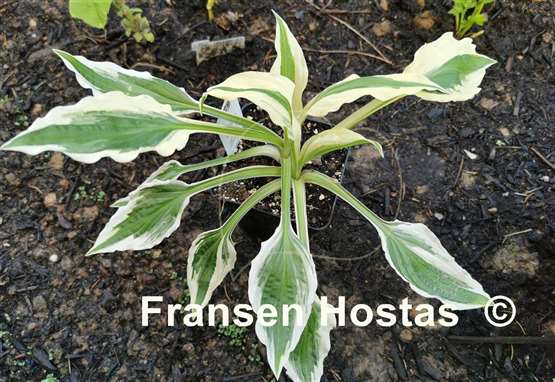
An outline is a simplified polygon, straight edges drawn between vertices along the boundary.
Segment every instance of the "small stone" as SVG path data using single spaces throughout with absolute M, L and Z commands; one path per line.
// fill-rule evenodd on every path
M 320 194 L 319 199 L 321 201 L 325 199 L 325 195 L 324 194 Z
M 387 0 L 380 0 L 379 2 L 379 6 L 382 10 L 386 12 L 389 11 L 389 1 Z
M 31 110 L 31 116 L 36 118 L 37 117 L 41 115 L 43 113 L 44 107 L 42 104 L 36 103 L 38 104 L 34 104 Z
M 496 107 L 498 104 L 499 106 L 499 102 L 495 100 L 489 98 L 483 97 L 480 101 L 480 106 L 485 109 L 489 111 L 490 111 Z
M 5 178 L 9 185 L 16 186 L 20 185 L 21 181 L 20 180 L 17 176 L 12 173 L 9 173 L 5 175 Z
M 406 328 L 405 328 L 400 332 L 399 337 L 401 340 L 402 341 L 406 343 L 410 343 L 413 340 L 414 336 L 411 330 Z
M 509 244 L 501 248 L 496 252 L 491 261 L 491 264 L 495 272 L 501 272 L 506 274 L 515 273 L 525 273 L 528 277 L 533 278 L 539 269 L 540 263 L 537 253 L 528 251 L 525 247 L 520 247 L 513 244 Z
M 427 185 L 420 185 L 416 187 L 416 194 L 421 195 L 427 193 L 429 190 L 429 186 Z
M 488 208 L 488 213 L 489 213 L 493 215 L 497 214 L 498 210 L 496 207 L 490 207 L 492 208 Z
M 192 353 L 194 350 L 194 345 L 191 343 L 186 343 L 183 347 L 184 352 L 188 353 Z
M 66 256 L 65 255 L 61 261 L 61 266 L 64 271 L 69 271 L 73 266 L 73 262 L 70 257 Z
M 510 136 L 510 132 L 508 128 L 503 127 L 499 129 L 499 133 L 500 132 L 502 136 L 506 138 Z
M 49 256 L 49 261 L 52 263 L 57 263 L 59 259 L 58 255 L 54 254 L 53 254 Z
M 309 31 L 311 32 L 315 32 L 318 28 L 318 23 L 314 20 L 310 22 L 308 26 L 309 27 Z
M 64 164 L 64 158 L 62 154 L 57 152 L 53 154 L 52 155 L 48 163 L 48 165 L 51 169 L 56 170 L 60 170 L 63 168 Z
M 428 220 L 428 218 L 425 213 L 420 213 L 420 212 L 416 214 L 413 220 L 417 223 L 426 223 Z
M 58 183 L 61 188 L 65 190 L 67 190 L 69 188 L 70 184 L 69 180 L 64 178 L 65 179 L 61 179 Z
M 461 184 L 462 184 L 464 188 L 469 189 L 473 187 L 476 181 L 477 175 L 476 173 L 468 171 L 463 171 L 462 175 L 461 176 Z
M 469 159 L 474 160 L 478 159 L 478 155 L 472 152 L 465 149 L 463 150 Z
M 49 208 L 55 205 L 57 200 L 57 198 L 56 193 L 52 192 L 50 193 L 48 193 L 44 198 L 44 203 L 45 207 Z
M 551 32 L 544 32 L 542 36 L 542 40 L 547 44 L 551 43 L 553 38 L 553 36 Z
M 37 23 L 36 19 L 32 18 L 30 18 L 28 22 L 29 28 L 30 29 L 36 29 L 37 25 Z
M 48 310 L 48 306 L 46 301 L 44 297 L 41 295 L 37 295 L 39 296 L 35 296 L 32 300 L 32 303 L 33 309 L 39 312 L 44 312 Z
M 91 207 L 85 207 L 78 210 L 73 214 L 73 218 L 78 221 L 87 222 L 91 222 L 95 220 L 98 216 L 99 212 L 99 210 L 97 206 L 93 206 Z
M 382 37 L 391 34 L 392 30 L 392 28 L 391 24 L 388 20 L 384 20 L 384 21 L 374 24 L 372 28 L 372 32 L 378 37 Z
M 431 11 L 427 10 L 415 16 L 414 21 L 416 27 L 420 29 L 430 30 L 433 27 L 435 23 L 435 19 Z
M 434 217 L 438 220 L 442 220 L 444 219 L 444 215 L 438 212 L 436 212 L 435 214 L 434 212 Z
M 544 182 L 548 183 L 550 181 L 550 177 L 546 175 L 545 175 L 541 177 L 541 180 Z

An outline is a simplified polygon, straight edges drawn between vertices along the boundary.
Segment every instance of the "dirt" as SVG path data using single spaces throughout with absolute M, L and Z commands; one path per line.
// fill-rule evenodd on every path
M 314 230 L 324 229 L 330 223 L 337 199 L 332 193 L 309 184 L 306 188 L 307 216 L 310 228 Z M 244 201 L 255 191 L 272 179 L 255 178 L 239 182 L 227 184 L 219 188 L 219 196 L 223 201 L 232 203 L 231 209 Z M 311 161 L 305 168 L 321 172 L 341 182 L 344 174 L 346 161 L 348 157 L 349 150 L 340 150 L 322 156 Z M 280 214 L 280 194 L 275 194 L 263 200 L 257 207 L 257 211 L 246 215 L 246 220 L 252 219 L 250 215 L 256 214 L 255 219 L 261 219 L 262 224 L 271 225 L 274 230 L 279 223 L 278 218 Z M 254 105 L 250 104 L 243 107 L 243 113 L 245 117 L 255 120 L 277 133 L 281 133 L 281 129 L 272 123 L 267 113 Z M 311 137 L 320 132 L 330 129 L 332 126 L 324 120 L 308 119 L 301 128 L 303 136 L 301 141 L 302 145 Z M 223 171 L 230 171 L 249 165 L 270 165 L 275 166 L 280 164 L 270 158 L 260 157 L 255 157 L 239 162 L 234 162 L 223 167 Z M 256 142 L 246 141 L 239 144 L 238 151 L 244 150 L 260 145 Z M 251 231 L 258 239 L 265 240 L 271 236 L 273 229 L 264 229 L 264 233 L 256 235 L 255 231 Z M 276 218 L 269 217 L 265 223 L 263 214 L 267 214 Z M 292 220 L 296 218 L 292 209 Z
M 332 331 L 332 349 L 325 363 L 325 381 L 449 380 L 454 381 L 544 381 L 555 376 L 553 346 L 533 345 L 532 337 L 553 335 L 555 283 L 554 171 L 547 162 L 553 163 L 555 147 L 554 2 L 497 1 L 483 35 L 476 40 L 478 51 L 499 60 L 484 79 L 482 92 L 470 102 L 444 104 L 430 103 L 410 97 L 382 111 L 363 123 L 357 131 L 384 144 L 385 160 L 379 160 L 364 148 L 352 153 L 345 184 L 383 218 L 426 222 L 446 247 L 491 295 L 507 295 L 514 300 L 518 311 L 516 321 L 506 328 L 493 329 L 479 310 L 459 312 L 460 322 L 453 328 L 411 328 L 411 341 L 401 326 L 357 328 L 351 325 Z M 60 380 L 269 381 L 272 377 L 252 328 L 238 337 L 214 328 L 169 327 L 157 319 L 146 329 L 140 321 L 142 295 L 163 295 L 166 302 L 186 301 L 186 253 L 191 242 L 200 232 L 217 227 L 218 200 L 208 193 L 194 197 L 185 214 L 181 228 L 161 245 L 150 251 L 120 253 L 87 258 L 83 256 L 111 215 L 110 203 L 126 195 L 166 160 L 148 153 L 132 163 L 120 164 L 105 159 L 88 166 L 49 153 L 34 157 L 4 152 L 0 156 L 0 381 L 41 381 L 50 373 Z M 154 45 L 140 45 L 126 38 L 113 16 L 106 33 L 88 28 L 68 17 L 65 1 L 4 1 L 0 3 L 0 142 L 4 142 L 55 106 L 74 103 L 87 94 L 49 50 L 54 47 L 139 70 L 148 70 L 183 87 L 195 97 L 232 74 L 246 70 L 268 70 L 274 60 L 272 7 L 287 19 L 306 51 L 311 76 L 307 96 L 350 74 L 385 74 L 402 70 L 418 47 L 453 28 L 446 1 L 333 1 L 328 7 L 331 13 L 320 12 L 304 1 L 270 2 L 221 1 L 215 14 L 238 13 L 225 29 L 207 22 L 203 1 L 141 3 L 157 37 Z M 347 205 L 339 202 L 331 226 L 310 236 L 322 295 L 335 304 L 338 295 L 347 296 L 347 308 L 359 304 L 399 303 L 407 295 L 412 302 L 422 301 L 390 269 L 380 251 L 372 251 L 380 243 L 373 229 Z M 247 302 L 247 266 L 260 244 L 240 231 L 235 236 L 239 252 L 237 268 L 212 299 L 230 306 Z M 247 48 L 196 65 L 189 44 L 195 40 L 231 37 L 244 34 Z M 199 136 L 173 158 L 186 164 L 223 154 L 216 137 Z M 530 336 L 530 345 L 514 345 L 457 342 L 456 336 Z M 377 52 L 331 15 L 345 21 L 375 44 L 394 65 L 367 56 Z M 378 38 L 371 29 L 387 20 L 391 31 Z M 424 14 L 434 21 L 415 27 L 415 16 Z M 500 270 L 514 266 L 513 251 L 522 272 Z M 190 175 L 194 180 L 216 173 L 210 170 Z M 346 107 L 334 116 L 334 122 L 353 109 Z

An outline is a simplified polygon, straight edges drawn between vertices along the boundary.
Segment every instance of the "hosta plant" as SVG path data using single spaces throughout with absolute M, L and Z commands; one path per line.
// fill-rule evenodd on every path
M 470 309 L 484 306 L 489 297 L 478 282 L 459 266 L 426 225 L 383 220 L 332 178 L 304 167 L 310 161 L 332 151 L 348 147 L 369 144 L 383 157 L 382 145 L 353 131 L 357 124 L 380 109 L 406 96 L 415 96 L 425 100 L 443 102 L 468 100 L 478 93 L 486 70 L 495 61 L 477 52 L 470 39 L 456 40 L 450 32 L 418 49 L 412 62 L 400 73 L 370 76 L 352 75 L 326 88 L 305 104 L 303 94 L 308 81 L 308 69 L 302 50 L 284 20 L 276 15 L 275 45 L 277 57 L 269 72 L 245 72 L 233 75 L 223 82 L 207 89 L 201 100 L 194 100 L 185 90 L 144 72 L 129 70 L 107 62 L 96 62 L 61 51 L 55 52 L 76 76 L 79 84 L 94 93 L 74 105 L 57 107 L 2 146 L 3 150 L 17 151 L 33 155 L 48 151 L 59 151 L 78 161 L 92 164 L 105 156 L 122 163 L 132 161 L 141 153 L 153 151 L 165 157 L 184 149 L 190 134 L 206 133 L 260 142 L 255 148 L 196 164 L 182 164 L 174 160 L 166 162 L 129 195 L 113 204 L 116 210 L 87 255 L 129 250 L 146 250 L 159 244 L 179 227 L 184 210 L 193 195 L 227 183 L 258 177 L 275 178 L 252 194 L 220 227 L 200 234 L 189 248 L 187 280 L 192 302 L 204 306 L 235 264 L 236 256 L 232 235 L 242 217 L 259 202 L 273 193 L 281 193 L 281 211 L 280 224 L 271 238 L 263 243 L 250 268 L 248 295 L 255 312 L 262 304 L 300 306 L 302 315 L 291 310 L 286 325 L 280 308 L 275 326 L 256 325 L 256 334 L 267 349 L 267 360 L 276 377 L 285 369 L 294 381 L 318 381 L 323 371 L 323 361 L 329 351 L 331 326 L 320 325 L 320 300 L 317 296 L 317 276 L 310 249 L 305 190 L 306 184 L 315 184 L 337 195 L 361 213 L 378 232 L 386 259 L 398 275 L 416 292 L 426 297 L 437 298 L 454 309 Z M 331 129 L 316 134 L 301 144 L 301 127 L 308 116 L 323 117 L 364 96 L 374 98 Z M 215 97 L 225 101 L 246 99 L 267 112 L 272 122 L 282 129 L 277 133 L 256 122 L 205 104 L 206 97 Z M 246 167 L 193 183 L 177 180 L 182 174 L 255 156 L 272 157 L 279 165 Z M 202 114 L 205 119 L 191 118 Z

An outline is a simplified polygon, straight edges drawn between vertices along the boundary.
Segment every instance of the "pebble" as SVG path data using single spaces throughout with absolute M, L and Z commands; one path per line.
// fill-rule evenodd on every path
M 5 178 L 9 185 L 16 186 L 20 185 L 21 181 L 20 180 L 17 176 L 12 173 L 9 173 L 5 175 Z
M 430 30 L 434 25 L 435 23 L 435 18 L 430 10 L 427 10 L 415 16 L 414 19 L 415 26 L 420 29 Z
M 468 157 L 469 159 L 474 160 L 478 159 L 478 155 L 465 149 L 463 150 Z
M 435 214 L 434 212 L 434 217 L 439 220 L 443 220 L 444 219 L 444 215 L 438 212 L 436 212 Z
M 56 193 L 52 192 L 50 193 L 49 193 L 45 196 L 43 201 L 45 206 L 46 207 L 48 208 L 53 206 L 56 204 L 57 198 Z
M 546 175 L 544 176 L 542 176 L 541 179 L 542 181 L 547 183 L 548 182 L 550 181 L 550 177 Z
M 53 254 L 49 256 L 49 261 L 53 263 L 57 263 L 59 259 L 59 256 L 55 254 Z
M 484 97 L 479 101 L 481 107 L 489 111 L 490 111 L 500 104 L 499 103 L 499 102 L 495 100 L 488 98 Z
M 399 337 L 403 342 L 408 343 L 412 341 L 414 337 L 414 336 L 411 330 L 406 328 L 405 328 L 400 332 Z
M 57 152 L 53 154 L 52 155 L 48 163 L 48 165 L 51 169 L 56 170 L 60 170 L 63 168 L 64 164 L 64 158 L 62 154 Z

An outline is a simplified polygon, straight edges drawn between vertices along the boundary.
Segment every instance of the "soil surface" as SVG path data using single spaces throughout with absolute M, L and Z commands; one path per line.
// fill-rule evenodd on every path
M 332 332 L 332 349 L 325 363 L 325 381 L 547 381 L 554 377 L 555 347 L 539 343 L 534 337 L 555 335 L 555 192 L 555 131 L 555 4 L 551 1 L 499 0 L 492 10 L 483 35 L 476 39 L 479 51 L 498 60 L 483 79 L 482 92 L 469 102 L 443 104 L 426 102 L 409 97 L 365 120 L 357 131 L 384 144 L 386 160 L 379 160 L 369 146 L 354 151 L 348 168 L 347 187 L 383 218 L 425 222 L 441 240 L 445 248 L 493 295 L 511 296 L 517 307 L 516 320 L 507 327 L 497 329 L 488 324 L 480 310 L 458 312 L 460 322 L 452 328 L 359 327 L 349 324 Z M 58 154 L 47 153 L 33 157 L 4 151 L 0 156 L 0 381 L 42 381 L 48 374 L 60 381 L 272 381 L 253 327 L 245 331 L 210 328 L 167 327 L 165 318 L 152 320 L 150 327 L 141 327 L 141 296 L 163 295 L 166 303 L 188 302 L 185 280 L 187 251 L 193 239 L 201 232 L 218 226 L 219 208 L 216 196 L 204 193 L 192 199 L 179 230 L 154 250 L 83 257 L 113 212 L 108 205 L 129 193 L 166 160 L 147 153 L 131 163 L 121 164 L 105 159 L 91 165 L 80 164 Z M 401 71 L 418 47 L 453 29 L 453 19 L 447 14 L 450 1 L 384 0 L 331 1 L 323 11 L 304 1 L 221 1 L 216 8 L 216 23 L 207 23 L 203 1 L 153 1 L 141 3 L 156 35 L 156 43 L 144 46 L 126 38 L 114 14 L 105 34 L 70 19 L 66 1 L 0 1 L 0 142 L 4 142 L 55 106 L 74 103 L 87 94 L 50 50 L 58 48 L 96 60 L 107 60 L 171 80 L 196 97 L 228 76 L 244 70 L 268 70 L 274 60 L 272 7 L 287 20 L 306 52 L 310 75 L 307 97 L 350 74 L 385 74 Z M 359 304 L 400 303 L 407 295 L 412 303 L 429 301 L 418 297 L 389 267 L 378 247 L 378 237 L 366 221 L 344 203 L 339 204 L 330 227 L 311 236 L 321 294 L 335 304 L 338 296 L 347 296 L 347 309 Z M 248 264 L 258 251 L 259 243 L 240 231 L 234 236 L 239 254 L 236 268 L 214 295 L 213 302 L 234 305 L 247 302 Z M 246 49 L 212 59 L 197 67 L 189 45 L 196 40 L 240 36 L 246 36 Z M 198 136 L 172 158 L 188 164 L 224 154 L 217 137 Z M 502 344 L 499 338 L 524 335 L 526 344 Z M 363 100 L 332 116 L 335 121 L 346 115 Z M 371 56 L 379 55 L 366 40 L 372 42 L 392 64 Z M 190 175 L 189 180 L 210 176 L 216 169 Z M 471 344 L 461 343 L 460 336 L 475 336 Z M 348 23 L 363 39 L 338 20 Z
M 263 200 L 252 213 L 248 213 L 242 223 L 243 228 L 260 240 L 265 240 L 269 238 L 279 223 L 281 194 L 277 193 Z M 335 195 L 312 184 L 307 184 L 306 189 L 307 217 L 310 229 L 317 230 L 324 229 L 330 223 L 337 199 Z M 341 182 L 343 178 L 349 151 L 344 149 L 327 154 L 313 160 L 304 167 L 307 169 L 318 171 Z M 224 201 L 233 203 L 230 207 L 237 206 L 247 199 L 251 194 L 272 179 L 258 178 L 226 184 L 219 188 L 219 195 Z M 277 133 L 281 133 L 281 128 L 273 124 L 266 112 L 252 104 L 246 104 L 243 108 L 243 113 L 246 118 L 255 120 Z M 301 128 L 302 134 L 301 145 L 305 143 L 309 138 L 320 132 L 330 129 L 332 125 L 323 120 L 307 119 Z M 264 157 L 254 157 L 243 161 L 231 163 L 222 167 L 225 172 L 241 168 L 247 165 L 270 165 L 275 166 L 280 164 L 270 158 Z M 260 143 L 248 141 L 239 142 L 238 151 L 242 151 L 260 145 Z M 247 227 L 260 223 L 267 226 L 257 234 L 255 230 L 251 230 Z M 292 208 L 291 214 L 292 220 L 296 219 Z M 251 223 L 252 218 L 256 221 Z M 269 215 L 267 219 L 264 215 Z

